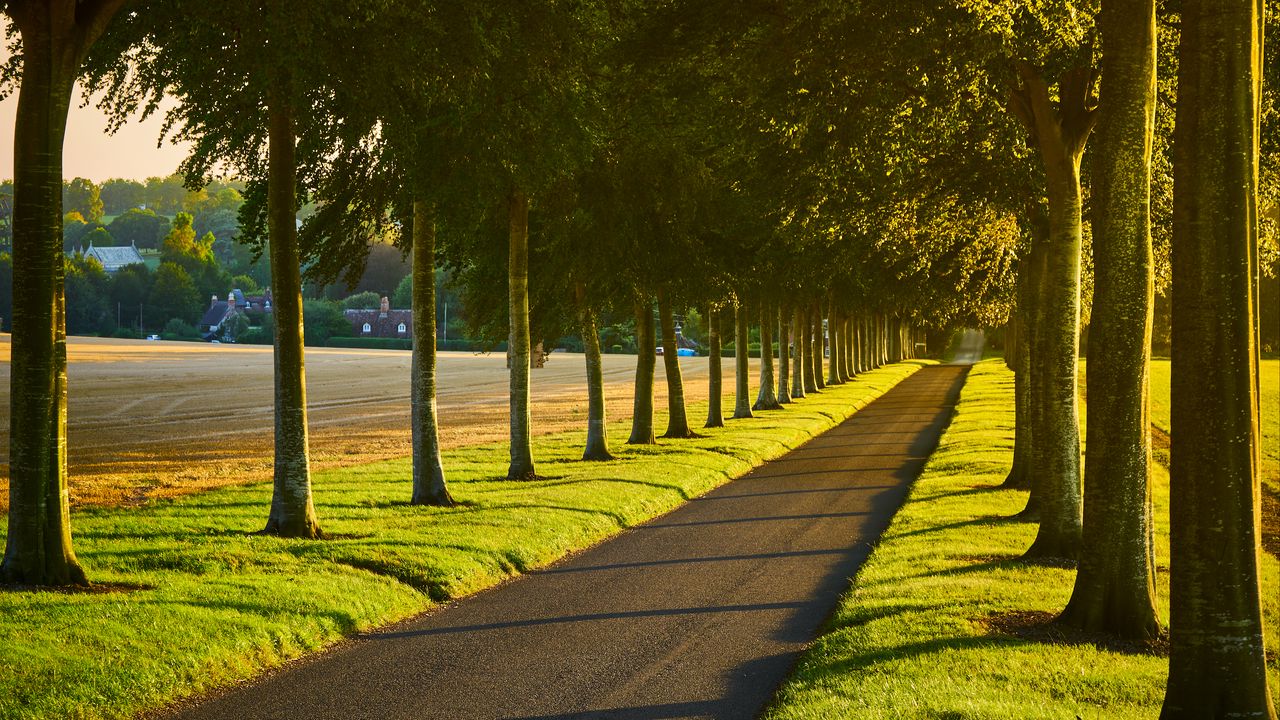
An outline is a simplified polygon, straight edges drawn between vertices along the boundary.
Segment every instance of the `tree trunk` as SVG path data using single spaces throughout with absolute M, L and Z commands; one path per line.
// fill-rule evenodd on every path
M 609 450 L 606 423 L 606 412 L 601 351 L 595 313 L 588 302 L 584 285 L 578 282 L 575 289 L 583 339 L 587 380 L 588 400 L 587 438 L 582 459 L 589 461 L 605 461 L 615 459 Z
M 806 382 L 807 350 L 804 346 L 804 316 L 802 310 L 798 305 L 793 312 L 791 329 L 793 338 L 793 362 L 790 393 L 792 400 L 804 398 L 806 393 Z
M 811 325 L 810 330 L 814 351 L 812 355 L 812 368 L 815 390 L 821 392 L 826 386 L 824 375 L 824 358 L 826 350 L 821 311 L 819 303 L 814 303 L 809 313 Z
M 1082 67 L 1066 72 L 1059 83 L 1057 106 L 1050 100 L 1049 87 L 1027 63 L 1017 64 L 1022 86 L 1013 94 L 1013 110 L 1033 134 L 1045 169 L 1048 186 L 1049 229 L 1045 250 L 1037 344 L 1040 351 L 1033 355 L 1032 382 L 1043 387 L 1043 405 L 1038 413 L 1033 463 L 1041 486 L 1039 534 L 1027 552 L 1028 557 L 1077 558 L 1080 549 L 1082 514 L 1077 376 L 1080 307 L 1079 286 L 1082 225 L 1081 216 L 1080 161 L 1097 112 L 1089 106 L 1093 72 Z
M 1016 288 L 1017 304 L 1010 323 L 1011 330 L 1007 342 L 1006 357 L 1007 363 L 1014 374 L 1015 415 L 1014 448 L 1011 470 L 1000 487 L 1006 489 L 1029 490 L 1031 486 L 1031 472 L 1029 465 L 1031 434 L 1030 424 L 1029 360 L 1028 321 L 1030 309 L 1027 288 L 1030 282 L 1027 276 L 1030 271 L 1030 263 L 1024 261 L 1019 269 Z
M 635 307 L 636 323 L 637 366 L 634 384 L 634 396 L 631 434 L 627 444 L 652 444 L 656 443 L 653 421 L 654 411 L 653 398 L 654 376 L 656 365 L 656 344 L 651 303 L 648 298 L 638 299 Z
M 508 198 L 509 218 L 509 348 L 510 363 L 509 374 L 510 452 L 508 480 L 528 480 L 537 479 L 532 456 L 530 392 L 531 343 L 529 322 L 528 271 L 529 236 L 528 230 L 529 200 L 521 190 L 513 190 Z
M 779 334 L 778 339 L 778 404 L 787 404 L 791 403 L 790 388 L 790 371 L 789 324 L 787 311 L 780 307 L 777 316 Z
M 852 321 L 849 315 L 841 313 L 841 370 L 842 380 L 846 382 L 853 380 L 856 375 L 852 359 Z
M 263 532 L 284 537 L 318 538 L 322 535 L 313 506 L 309 468 L 309 452 L 305 373 L 301 265 L 296 225 L 296 142 L 292 109 L 284 91 L 276 90 L 269 101 L 269 134 L 268 221 L 274 327 L 275 451 L 273 496 L 269 518 Z
M 666 377 L 668 405 L 668 426 L 663 438 L 688 438 L 697 436 L 689 427 L 686 413 L 680 364 L 673 315 L 665 290 L 660 290 L 658 296 L 659 311 L 664 352 L 663 358 Z
M 453 506 L 454 502 L 448 490 L 443 469 L 439 440 L 436 394 L 436 353 L 435 224 L 434 215 L 426 200 L 413 201 L 412 289 L 413 335 L 411 398 L 413 457 L 411 505 Z
M 827 385 L 837 385 L 842 384 L 839 368 L 841 340 L 834 302 L 828 301 L 827 307 L 829 350 Z
M 1152 251 L 1150 232 L 1150 164 L 1156 88 L 1156 43 L 1155 0 L 1105 0 L 1098 21 L 1104 44 L 1100 114 L 1092 174 L 1094 287 L 1087 373 L 1089 391 L 1081 553 L 1073 594 L 1059 621 L 1080 629 L 1142 640 L 1157 637 L 1159 626 L 1156 608 L 1153 511 L 1150 478 L 1150 424 L 1148 392 L 1153 289 Z
M 64 274 L 62 230 L 62 153 L 65 128 L 78 63 L 69 66 L 64 59 L 67 39 L 50 30 L 51 18 L 44 17 L 38 22 L 22 22 L 23 64 L 14 135 L 13 286 L 10 409 L 9 525 L 0 582 L 29 585 L 88 585 L 87 578 L 73 551 L 70 527 L 66 448 L 67 397 Z
M 1170 650 L 1168 685 L 1161 715 L 1165 720 L 1187 718 L 1277 718 L 1268 690 L 1259 587 L 1260 515 L 1258 369 L 1255 283 L 1258 271 L 1258 173 L 1263 4 L 1260 0 L 1190 0 L 1182 5 L 1177 115 L 1174 143 L 1174 204 L 1172 254 L 1172 367 Z
M 724 427 L 724 422 L 722 406 L 722 395 L 723 391 L 720 322 L 721 315 L 715 307 L 711 306 L 708 310 L 707 317 L 708 340 L 709 384 L 708 418 L 704 427 Z
M 801 354 L 802 358 L 803 392 L 800 396 L 818 392 L 814 370 L 815 366 L 813 356 L 815 351 L 813 337 L 811 318 L 811 309 L 807 307 L 798 312 L 798 324 L 797 329 L 803 349 Z
M 1025 508 L 1016 516 L 1024 520 L 1038 521 L 1045 474 L 1042 468 L 1037 465 L 1039 455 L 1036 449 L 1036 434 L 1041 429 L 1046 403 L 1046 385 L 1036 370 L 1039 365 L 1038 359 L 1044 352 L 1041 342 L 1042 313 L 1044 309 L 1043 296 L 1043 279 L 1045 272 L 1045 248 L 1047 244 L 1047 216 L 1045 222 L 1033 228 L 1033 239 L 1026 265 L 1027 280 L 1026 293 L 1033 300 L 1028 303 L 1025 349 L 1027 420 L 1026 436 L 1027 440 L 1026 453 L 1027 485 L 1029 491 Z
M 735 357 L 736 361 L 735 370 L 735 410 L 733 415 L 735 419 L 753 417 L 749 395 L 749 334 L 748 315 L 743 303 L 739 301 L 735 308 Z
M 780 408 L 775 388 L 772 336 L 773 314 L 767 303 L 761 302 L 760 341 L 760 385 L 756 401 L 752 408 L 754 410 L 768 410 Z

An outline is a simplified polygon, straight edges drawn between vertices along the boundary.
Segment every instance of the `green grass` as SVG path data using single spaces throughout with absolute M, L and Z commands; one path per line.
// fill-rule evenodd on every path
M 844 717 L 865 719 L 928 718 L 1153 718 L 1159 713 L 1168 660 L 1152 655 L 1111 651 L 1088 644 L 1056 644 L 1000 634 L 989 629 L 987 619 L 1019 612 L 1058 613 L 1071 594 L 1074 570 L 1023 564 L 1016 559 L 1034 538 L 1035 525 L 1003 519 L 1022 509 L 1026 493 L 990 489 L 1002 481 L 1011 461 L 1013 416 L 1012 375 L 999 360 L 976 364 L 965 387 L 954 420 L 904 505 L 818 640 L 809 649 L 765 716 L 771 720 Z M 1160 606 L 1167 624 L 1168 473 L 1159 466 L 1154 473 Z M 1280 618 L 1280 572 L 1276 558 L 1264 554 L 1263 581 L 1268 648 L 1277 649 Z M 1270 674 L 1273 690 L 1280 690 L 1280 673 L 1273 655 Z
M 1264 359 L 1260 365 L 1260 419 L 1262 466 L 1263 481 L 1274 491 L 1280 492 L 1280 360 Z M 1170 434 L 1170 362 L 1166 359 L 1153 361 L 1151 367 L 1151 413 L 1152 423 Z
M 445 464 L 459 508 L 443 509 L 409 507 L 409 462 L 402 460 L 321 473 L 313 478 L 318 514 L 330 540 L 296 541 L 248 535 L 264 525 L 271 488 L 266 484 L 230 488 L 132 509 L 82 509 L 72 514 L 77 553 L 95 582 L 149 586 L 138 591 L 95 594 L 0 591 L 0 718 L 127 717 L 254 674 L 349 635 L 426 610 L 435 602 L 471 593 L 605 539 L 623 529 L 667 511 L 791 449 L 842 420 L 926 363 L 914 362 L 882 368 L 778 411 L 709 431 L 703 440 L 662 441 L 661 446 L 625 447 L 627 423 L 613 423 L 610 438 L 619 459 L 605 464 L 580 462 L 582 432 L 542 437 L 533 441 L 541 482 L 506 482 L 506 445 L 473 447 L 445 453 Z M 691 418 L 704 417 L 706 405 L 690 408 Z

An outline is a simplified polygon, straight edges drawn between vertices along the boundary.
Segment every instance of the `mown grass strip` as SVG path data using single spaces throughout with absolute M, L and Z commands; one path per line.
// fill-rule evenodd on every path
M 1060 611 L 1070 596 L 1074 575 L 1072 569 L 1023 564 L 1017 558 L 1033 539 L 1036 526 L 1004 519 L 1022 509 L 1026 493 L 991 489 L 1002 481 L 1011 463 L 1013 412 L 1011 375 L 998 359 L 977 364 L 969 376 L 952 424 L 897 515 L 821 636 L 807 652 L 765 716 L 771 720 L 810 718 L 896 719 L 901 718 L 1153 718 L 1159 713 L 1167 670 L 1167 659 L 1130 648 L 1103 648 L 1090 643 L 1017 637 L 992 628 L 1045 619 Z M 1160 603 L 1167 624 L 1168 476 L 1163 467 L 1156 467 L 1155 484 Z M 1280 569 L 1275 557 L 1263 554 L 1263 592 L 1269 649 L 1280 647 Z M 1280 671 L 1272 652 L 1271 686 L 1280 690 Z
M 318 515 L 330 540 L 294 541 L 248 535 L 263 526 L 270 498 L 269 483 L 229 488 L 132 509 L 89 508 L 73 513 L 77 553 L 96 583 L 148 587 L 142 590 L 98 594 L 0 591 L 0 718 L 124 718 L 249 676 L 349 635 L 421 612 L 439 601 L 472 593 L 532 568 L 543 566 L 671 509 L 794 448 L 837 424 L 927 363 L 918 361 L 883 368 L 779 410 L 706 432 L 707 437 L 639 447 L 624 446 L 629 424 L 618 422 L 609 429 L 616 462 L 581 463 L 582 432 L 536 437 L 533 449 L 543 481 L 506 482 L 506 445 L 488 445 L 445 452 L 445 465 L 459 508 L 445 509 L 411 507 L 408 459 L 318 473 L 314 479 Z M 705 415 L 705 405 L 690 408 L 691 418 Z

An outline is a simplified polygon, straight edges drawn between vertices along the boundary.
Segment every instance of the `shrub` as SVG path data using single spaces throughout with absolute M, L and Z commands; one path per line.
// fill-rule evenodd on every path
M 338 348 L 412 350 L 412 340 L 405 338 L 350 337 L 333 337 L 329 339 L 328 346 Z
M 162 332 L 162 336 L 169 335 L 175 338 L 195 338 L 199 336 L 197 329 L 193 326 L 179 318 L 172 318 L 166 324 Z
M 381 297 L 375 292 L 370 291 L 366 291 L 351 295 L 341 302 L 344 310 L 376 310 L 380 308 Z

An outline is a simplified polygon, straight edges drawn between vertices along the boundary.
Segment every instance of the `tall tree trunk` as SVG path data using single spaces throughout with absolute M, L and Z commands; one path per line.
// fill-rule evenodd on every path
M 510 453 L 508 480 L 529 480 L 536 479 L 531 443 L 530 378 L 531 370 L 531 345 L 529 320 L 528 272 L 529 233 L 528 228 L 529 200 L 523 191 L 513 190 L 508 198 L 509 220 L 509 344 L 510 366 L 509 371 Z
M 852 321 L 848 313 L 841 313 L 841 363 L 840 370 L 843 382 L 848 382 L 854 379 L 856 372 L 853 366 L 852 355 Z
M 1014 445 L 1013 459 L 1010 471 L 1000 487 L 1004 489 L 1029 490 L 1031 485 L 1031 471 L 1029 464 L 1031 438 L 1029 376 L 1029 334 L 1028 322 L 1030 310 L 1028 294 L 1030 263 L 1025 260 L 1019 267 L 1016 289 L 1016 306 L 1010 321 L 1011 331 L 1007 342 L 1006 359 L 1007 364 L 1014 374 L 1015 416 Z
M 1043 427 L 1045 407 L 1051 400 L 1047 394 L 1046 385 L 1040 373 L 1035 370 L 1043 363 L 1036 359 L 1042 357 L 1044 352 L 1041 336 L 1044 309 L 1043 292 L 1047 238 L 1047 215 L 1043 222 L 1033 226 L 1031 247 L 1026 264 L 1027 282 L 1026 293 L 1032 300 L 1028 305 L 1025 348 L 1027 419 L 1026 437 L 1027 443 L 1026 451 L 1028 496 L 1025 508 L 1016 516 L 1024 520 L 1039 521 L 1041 497 L 1044 492 L 1044 469 L 1037 464 L 1040 455 L 1036 448 L 1036 434 Z
M 653 396 L 654 378 L 656 363 L 656 342 L 651 301 L 647 298 L 639 298 L 635 305 L 636 327 L 637 366 L 634 384 L 634 392 L 632 426 L 628 444 L 652 444 L 656 442 L 653 422 L 654 412 Z
M 802 397 L 806 394 L 812 394 L 818 392 L 817 384 L 815 380 L 814 346 L 811 316 L 812 310 L 806 306 L 802 311 L 798 311 L 798 321 L 797 332 L 801 336 L 799 341 L 803 347 L 802 358 L 803 390 Z
M 411 503 L 415 505 L 453 506 L 454 502 L 448 490 L 443 469 L 439 439 L 436 393 L 436 353 L 435 224 L 434 215 L 427 201 L 419 199 L 413 202 L 412 289 L 413 335 L 411 398 L 413 457 Z
M 1085 630 L 1144 640 L 1156 637 L 1159 627 L 1156 607 L 1153 515 L 1150 478 L 1150 422 L 1148 393 L 1153 289 L 1152 252 L 1150 230 L 1150 164 L 1156 88 L 1156 43 L 1155 0 L 1104 0 L 1098 22 L 1105 46 L 1099 123 L 1093 161 L 1093 247 L 1095 278 L 1087 371 L 1089 389 L 1081 556 L 1073 594 L 1059 621 Z
M 792 314 L 793 360 L 790 395 L 793 400 L 804 398 L 807 390 L 806 380 L 807 352 L 804 341 L 804 315 L 800 306 L 796 306 Z
M 28 7 L 27 12 L 37 16 L 19 23 L 23 47 L 23 65 L 14 135 L 13 287 L 10 399 L 10 451 L 9 524 L 0 582 L 37 585 L 88 585 L 87 578 L 73 551 L 70 527 L 66 448 L 67 403 L 63 234 L 62 229 L 62 152 L 66 121 L 78 64 L 66 63 L 66 39 L 52 29 L 53 21 Z
M 777 313 L 777 318 L 779 334 L 778 341 L 778 404 L 787 404 L 791 403 L 790 388 L 790 378 L 789 317 L 785 309 L 780 307 Z
M 842 383 L 839 370 L 841 341 L 834 302 L 829 300 L 827 306 L 829 349 L 829 355 L 827 381 L 827 385 L 838 385 Z
M 768 410 L 780 408 L 775 388 L 775 383 L 773 359 L 772 330 L 774 313 L 769 308 L 767 302 L 762 302 L 760 319 L 760 359 L 760 385 L 756 401 L 752 408 L 754 410 Z
M 709 382 L 708 417 L 704 428 L 724 427 L 722 404 L 723 385 L 722 380 L 722 365 L 720 324 L 721 314 L 715 306 L 710 306 L 707 315 L 708 342 Z
M 735 391 L 735 410 L 732 418 L 749 418 L 753 417 L 749 395 L 749 332 L 748 315 L 744 303 L 740 300 L 735 307 Z
M 824 375 L 824 358 L 826 348 L 820 304 L 815 302 L 810 310 L 809 315 L 811 324 L 810 329 L 814 351 L 812 355 L 813 365 L 812 369 L 815 387 L 815 391 L 822 391 L 826 386 Z
M 596 315 L 588 301 L 585 286 L 581 283 L 576 283 L 575 291 L 583 340 L 587 380 L 588 404 L 587 438 L 582 459 L 590 461 L 605 461 L 615 459 L 609 449 L 608 444 L 602 361 L 602 356 L 596 322 Z
M 273 499 L 264 533 L 288 537 L 315 538 L 322 535 L 313 506 L 309 468 L 309 452 L 305 373 L 301 265 L 296 225 L 296 141 L 292 109 L 283 89 L 274 91 L 269 101 L 269 134 L 268 220 L 274 326 L 275 450 Z
M 666 376 L 668 407 L 668 426 L 663 438 L 688 438 L 697 436 L 689 427 L 686 413 L 680 364 L 672 310 L 665 290 L 659 290 L 658 297 L 659 312 L 664 352 L 663 359 Z
M 1182 5 L 1177 115 L 1174 144 L 1174 207 L 1172 251 L 1172 376 L 1170 654 L 1168 685 L 1161 717 L 1167 720 L 1185 718 L 1276 718 L 1267 683 L 1259 582 L 1260 503 L 1257 327 L 1254 286 L 1258 271 L 1258 175 L 1263 6 L 1262 0 L 1189 0 Z
M 1051 100 L 1048 86 L 1031 66 L 1019 62 L 1018 69 L 1023 86 L 1013 93 L 1013 109 L 1035 138 L 1045 169 L 1048 186 L 1049 222 L 1042 287 L 1038 345 L 1042 351 L 1033 355 L 1033 382 L 1042 384 L 1045 399 L 1036 433 L 1034 466 L 1041 475 L 1040 520 L 1038 535 L 1026 554 L 1030 557 L 1078 558 L 1081 538 L 1082 511 L 1077 376 L 1080 308 L 1079 285 L 1082 226 L 1081 213 L 1080 160 L 1097 115 L 1090 103 L 1093 74 L 1087 67 L 1069 70 L 1060 81 L 1056 106 Z

